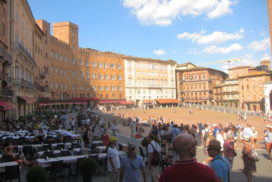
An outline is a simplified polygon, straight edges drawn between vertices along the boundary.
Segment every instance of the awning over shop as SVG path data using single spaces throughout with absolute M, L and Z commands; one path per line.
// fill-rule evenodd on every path
M 101 101 L 98 101 L 99 104 L 117 104 L 121 101 L 115 100 L 105 100 Z
M 74 98 L 71 100 L 80 101 L 96 101 L 101 100 L 99 98 L 95 97 L 82 97 L 78 98 Z
M 127 105 L 133 105 L 135 103 L 131 101 L 119 101 L 120 104 Z
M 180 102 L 176 99 L 156 99 L 156 102 L 159 104 L 177 104 Z
M 143 100 L 143 103 L 146 104 L 153 104 L 154 102 L 154 100 Z
M 26 96 L 18 96 L 18 98 L 24 101 L 29 104 L 32 104 L 36 102 L 37 100 L 34 98 Z
M 82 101 L 78 102 L 73 102 L 73 104 L 83 105 L 87 105 L 89 103 Z
M 15 108 L 14 104 L 7 102 L 0 102 L 0 110 L 10 110 Z

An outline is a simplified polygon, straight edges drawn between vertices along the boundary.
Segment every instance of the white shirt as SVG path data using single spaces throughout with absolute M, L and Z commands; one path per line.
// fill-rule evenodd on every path
M 216 140 L 220 142 L 221 150 L 222 152 L 223 150 L 224 140 L 223 136 L 219 133 L 216 135 Z
M 111 172 L 113 171 L 113 168 L 110 162 L 109 158 L 111 158 L 114 166 L 115 166 L 116 169 L 119 169 L 120 167 L 120 162 L 119 153 L 117 149 L 116 148 L 108 147 L 107 155 L 108 159 L 107 161 L 108 165 L 108 171 Z
M 148 153 L 153 153 L 154 151 L 154 147 L 156 151 L 160 153 L 161 149 L 160 145 L 156 142 L 153 140 L 152 140 L 150 144 L 148 146 Z
M 243 137 L 248 138 L 252 138 L 253 136 L 253 132 L 251 128 L 247 127 L 245 128 L 244 128 L 242 133 Z

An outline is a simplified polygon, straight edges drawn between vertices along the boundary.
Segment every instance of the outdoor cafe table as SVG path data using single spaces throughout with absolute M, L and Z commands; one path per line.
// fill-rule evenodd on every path
M 92 140 L 92 145 L 97 145 L 95 146 L 99 145 L 102 145 L 103 143 L 103 141 L 97 140 L 93 141 Z
M 99 153 L 103 153 L 102 152 L 106 151 L 107 146 L 98 146 L 94 149 Z
M 37 163 L 38 161 L 39 166 L 46 167 L 50 166 L 50 163 L 59 161 L 59 159 L 55 158 L 48 158 L 47 160 L 43 159 L 37 159 Z
M 15 166 L 19 164 L 15 161 L 11 161 L 13 162 L 4 162 L 0 163 L 0 168 L 2 168 L 8 166 Z
M 100 153 L 98 154 L 90 154 L 90 156 L 94 156 L 98 155 L 98 159 L 101 159 L 99 160 L 106 158 L 107 157 L 107 153 Z
M 58 157 L 56 158 L 60 161 L 63 161 L 65 163 L 74 163 L 78 160 L 76 159 L 88 157 L 88 155 L 78 155 L 76 156 L 68 156 Z

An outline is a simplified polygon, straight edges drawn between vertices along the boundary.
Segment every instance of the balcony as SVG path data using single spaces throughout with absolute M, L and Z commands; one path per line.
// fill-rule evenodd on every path
M 33 89 L 37 89 L 37 87 L 32 83 L 21 78 L 15 78 L 15 83 L 17 86 L 21 86 L 26 87 Z
M 27 57 L 29 62 L 34 65 L 36 65 L 36 62 L 35 61 L 29 52 L 25 49 L 21 43 L 17 43 L 17 46 L 16 46 L 19 51 L 26 57 Z
M 49 92 L 49 87 L 47 86 L 42 86 L 38 85 L 36 86 L 38 91 L 43 92 Z
M 7 52 L 4 48 L 0 47 L 0 62 L 3 61 L 4 63 L 8 63 L 11 64 L 12 60 L 12 58 Z
M 7 89 L 3 89 L 2 88 L 1 93 L 2 96 L 13 97 L 14 95 L 14 94 L 13 90 Z

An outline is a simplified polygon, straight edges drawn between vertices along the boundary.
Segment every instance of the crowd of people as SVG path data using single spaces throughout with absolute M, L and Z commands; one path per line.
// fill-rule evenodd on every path
M 49 131 L 64 129 L 79 135 L 83 142 L 82 147 L 93 150 L 92 140 L 101 140 L 104 146 L 107 146 L 106 152 L 107 156 L 107 169 L 109 173 L 110 181 L 135 182 L 146 181 L 149 175 L 152 182 L 177 181 L 211 181 L 209 182 L 218 181 L 226 182 L 230 180 L 233 163 L 237 155 L 235 149 L 242 142 L 242 158 L 244 166 L 243 171 L 249 182 L 253 179 L 252 175 L 256 170 L 256 163 L 258 159 L 256 152 L 257 142 L 260 138 L 256 129 L 250 125 L 245 123 L 239 124 L 213 124 L 211 125 L 202 123 L 192 124 L 177 124 L 173 121 L 167 123 L 165 117 L 143 119 L 139 117 L 132 117 L 126 118 L 122 116 L 117 119 L 110 120 L 100 117 L 98 109 L 77 109 L 73 110 L 65 109 L 60 110 L 49 110 L 36 113 L 36 115 L 28 118 L 29 123 L 21 119 L 18 125 L 13 126 L 13 121 L 2 126 L 2 130 L 7 130 L 14 131 L 17 129 L 34 131 L 34 141 L 37 143 L 43 143 L 47 138 Z M 136 133 L 143 133 L 143 130 L 151 130 L 146 139 L 147 143 L 146 148 L 147 160 L 137 154 L 137 148 L 135 144 L 129 143 L 126 151 L 126 155 L 122 155 L 118 149 L 118 124 L 123 124 L 124 126 L 135 126 Z M 173 163 L 166 168 L 161 169 L 162 142 L 162 138 L 168 138 L 171 145 L 173 145 Z M 4 141 L 2 150 L 3 155 L 2 159 L 6 161 L 16 160 L 21 162 L 28 166 L 36 165 L 31 161 L 25 159 L 27 158 L 18 158 L 18 156 L 13 150 L 12 144 Z M 271 151 L 272 147 L 272 126 L 267 125 L 264 133 L 264 137 L 268 154 L 268 159 L 272 161 Z M 196 161 L 196 154 L 197 146 L 203 146 L 203 150 L 209 157 L 200 163 Z M 191 175 L 195 173 L 199 175 Z

